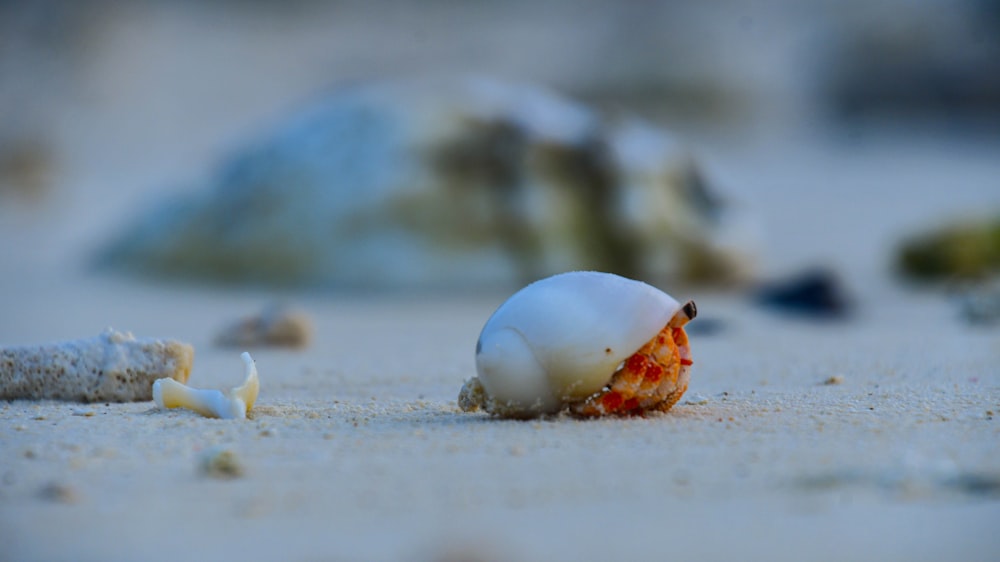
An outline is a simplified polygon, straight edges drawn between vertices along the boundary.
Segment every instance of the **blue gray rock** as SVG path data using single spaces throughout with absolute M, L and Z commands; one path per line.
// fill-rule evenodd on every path
M 636 120 L 606 120 L 588 108 L 538 88 L 483 79 L 460 79 L 372 84 L 342 90 L 288 121 L 279 131 L 236 154 L 202 189 L 152 209 L 104 250 L 102 264 L 157 275 L 271 284 L 314 285 L 359 288 L 437 288 L 518 284 L 566 270 L 594 268 L 654 282 L 684 280 L 729 281 L 745 277 L 753 264 L 739 216 L 707 186 L 695 161 L 670 135 Z

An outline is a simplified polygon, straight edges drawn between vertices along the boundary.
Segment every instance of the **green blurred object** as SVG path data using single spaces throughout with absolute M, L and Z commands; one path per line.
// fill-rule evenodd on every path
M 897 269 L 907 277 L 920 280 L 980 279 L 1000 273 L 1000 214 L 989 219 L 959 222 L 935 231 L 918 235 L 904 242 L 898 252 Z

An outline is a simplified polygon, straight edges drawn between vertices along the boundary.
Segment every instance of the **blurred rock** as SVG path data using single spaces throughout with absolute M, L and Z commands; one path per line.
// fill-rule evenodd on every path
M 603 119 L 589 109 L 541 89 L 483 79 L 374 84 L 341 91 L 287 122 L 277 133 L 236 155 L 202 190 L 154 209 L 104 251 L 102 264 L 156 274 L 245 282 L 375 288 L 403 288 L 517 284 L 570 269 L 597 269 L 652 281 L 694 281 L 727 282 L 746 278 L 753 264 L 740 216 L 708 186 L 695 160 L 670 135 L 637 121 Z
M 1000 22 L 997 18 L 997 3 L 990 0 L 930 0 L 912 6 L 904 2 L 880 2 L 868 7 L 859 7 L 860 14 L 843 19 L 829 74 L 829 99 L 838 118 L 871 119 L 927 118 L 980 124 L 984 117 L 1000 122 Z
M 278 347 L 301 348 L 308 346 L 312 338 L 313 328 L 311 319 L 305 312 L 277 303 L 273 303 L 265 308 L 261 313 L 242 319 L 223 329 L 215 338 L 215 345 L 222 347 Z
M 51 150 L 47 144 L 34 139 L 22 138 L 21 139 L 0 141 L 0 198 L 7 196 L 34 202 L 40 201 L 51 188 L 51 178 L 54 158 Z
M 39 498 L 56 503 L 71 504 L 75 504 L 80 502 L 81 498 L 79 491 L 74 487 L 68 484 L 59 482 L 49 482 L 40 489 L 37 494 Z
M 788 278 L 771 282 L 761 286 L 756 293 L 759 304 L 777 311 L 821 319 L 841 318 L 847 315 L 850 310 L 850 302 L 842 285 L 838 278 L 833 272 L 823 269 L 813 269 Z
M 961 318 L 970 324 L 979 325 L 994 325 L 1000 323 L 1000 279 L 969 288 L 961 292 L 957 298 Z
M 243 462 L 236 452 L 231 449 L 221 445 L 217 445 L 209 448 L 202 452 L 199 457 L 198 463 L 200 471 L 203 475 L 213 478 L 220 479 L 235 479 L 244 476 L 246 470 Z
M 915 235 L 902 243 L 896 257 L 896 268 L 904 277 L 922 281 L 941 281 L 981 279 L 1000 273 L 1000 215 L 989 219 L 963 221 L 954 223 L 939 229 Z

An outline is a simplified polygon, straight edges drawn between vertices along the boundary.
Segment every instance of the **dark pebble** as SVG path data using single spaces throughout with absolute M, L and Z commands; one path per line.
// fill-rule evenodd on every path
M 814 269 L 786 278 L 767 283 L 758 288 L 755 295 L 756 301 L 763 307 L 781 312 L 819 319 L 833 319 L 845 317 L 850 311 L 850 302 L 841 283 L 835 274 L 825 269 Z

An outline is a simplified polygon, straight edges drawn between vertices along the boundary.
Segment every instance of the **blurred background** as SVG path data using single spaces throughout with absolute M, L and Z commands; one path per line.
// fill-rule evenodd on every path
M 819 263 L 843 269 L 850 275 L 885 277 L 901 237 L 958 219 L 996 215 L 1000 199 L 1000 1 L 986 0 L 643 1 L 374 2 L 137 0 L 133 2 L 8 0 L 0 2 L 0 231 L 4 253 L 14 269 L 82 268 L 93 254 L 163 194 L 203 189 L 232 154 L 268 135 L 290 117 L 344 86 L 417 76 L 474 73 L 547 87 L 606 115 L 634 115 L 677 135 L 704 166 L 705 175 L 761 226 L 754 255 L 765 275 Z
M 79 559 L 102 549 L 121 557 L 121 540 L 148 559 L 168 519 L 194 548 L 210 543 L 230 558 L 234 544 L 288 558 L 288 537 L 313 559 L 331 545 L 399 552 L 423 530 L 474 528 L 504 547 L 521 532 L 556 558 L 594 543 L 620 556 L 652 534 L 679 552 L 732 552 L 756 541 L 790 559 L 798 552 L 884 559 L 931 545 L 955 558 L 995 538 L 986 531 L 998 485 L 996 436 L 998 332 L 954 326 L 959 315 L 940 291 L 902 291 L 900 268 L 913 278 L 981 277 L 1000 270 L 1000 0 L 0 0 L 0 344 L 13 345 L 86 337 L 110 325 L 142 336 L 178 338 L 196 347 L 195 387 L 229 388 L 238 372 L 234 347 L 279 346 L 254 352 L 265 381 L 256 422 L 223 427 L 147 410 L 148 405 L 71 409 L 28 402 L 4 407 L 9 464 L 0 493 L 22 539 Z M 525 255 L 555 239 L 551 268 L 620 266 L 700 308 L 691 331 L 698 363 L 687 406 L 668 418 L 597 424 L 489 424 L 453 410 L 460 383 L 475 372 L 473 351 L 484 319 L 522 282 L 546 269 L 525 269 L 513 277 L 470 250 L 449 261 L 444 249 L 471 240 L 489 248 L 493 241 L 475 228 L 500 213 L 511 221 L 488 230 Z M 484 90 L 511 101 L 494 119 L 449 121 L 460 134 L 442 144 L 406 85 L 410 80 L 470 73 L 534 90 Z M 311 289 L 311 282 L 364 271 L 372 262 L 398 266 L 395 287 L 408 288 L 406 271 L 464 277 L 466 288 L 430 298 Z M 198 447 L 216 443 L 238 445 L 252 476 L 220 487 L 190 480 Z M 83 496 L 82 510 L 35 503 L 36 490 L 52 478 Z M 968 321 L 1000 324 L 999 287 L 963 313 Z M 851 321 L 806 327 L 763 309 L 761 304 L 820 318 L 856 313 Z M 139 277 L 93 268 L 101 255 L 152 267 Z M 275 280 L 247 265 L 305 274 L 262 289 L 246 281 Z M 357 98 L 337 96 L 362 84 L 403 84 Z M 802 493 L 805 478 L 830 502 L 784 502 Z M 308 318 L 273 308 L 246 316 L 274 299 L 300 305 Z M 735 249 L 741 266 L 706 259 L 717 249 Z M 623 458 L 658 477 L 620 477 Z M 576 261 L 578 245 L 613 261 Z M 719 292 L 699 282 L 728 280 L 738 270 L 738 282 Z M 333 250 L 354 247 L 356 262 L 336 262 Z M 652 257 L 689 267 L 645 269 Z M 350 288 L 386 279 L 373 268 Z M 502 278 L 502 290 L 482 291 L 492 271 Z M 209 268 L 231 259 L 222 284 Z M 563 220 L 577 228 L 555 233 L 543 228 Z M 474 237 L 453 225 L 469 216 Z M 482 90 L 457 99 L 474 107 Z M 358 211 L 338 223 L 338 207 Z

